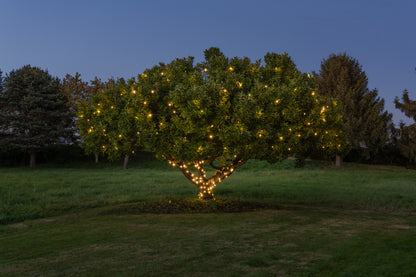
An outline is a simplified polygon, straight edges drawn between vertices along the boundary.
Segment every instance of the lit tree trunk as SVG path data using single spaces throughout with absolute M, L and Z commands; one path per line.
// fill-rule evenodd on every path
M 95 163 L 98 164 L 99 160 L 99 154 L 97 153 L 95 153 Z
M 342 159 L 340 155 L 336 155 L 336 159 L 335 164 L 336 167 L 341 167 L 342 163 Z
M 127 170 L 128 169 L 129 155 L 125 155 L 124 160 L 123 166 L 123 170 Z
M 187 179 L 188 179 L 198 187 L 199 191 L 198 196 L 200 200 L 210 200 L 214 199 L 214 195 L 213 190 L 216 186 L 216 184 L 220 182 L 224 179 L 229 177 L 234 171 L 238 167 L 244 164 L 247 160 L 241 160 L 238 158 L 236 158 L 227 165 L 220 167 L 214 166 L 212 162 L 209 163 L 210 166 L 216 170 L 215 174 L 209 178 L 207 178 L 204 168 L 205 161 L 199 161 L 192 163 L 197 172 L 197 176 L 189 170 L 186 164 L 180 161 L 169 160 L 169 164 L 180 169 Z
M 31 150 L 30 155 L 30 168 L 35 168 L 36 164 L 36 152 L 33 150 Z

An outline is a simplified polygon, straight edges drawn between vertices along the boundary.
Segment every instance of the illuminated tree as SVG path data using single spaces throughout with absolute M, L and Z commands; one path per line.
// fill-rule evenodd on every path
M 82 144 L 87 153 L 99 153 L 107 155 L 110 160 L 116 160 L 124 157 L 123 169 L 127 169 L 130 154 L 142 148 L 140 144 L 140 136 L 137 135 L 136 121 L 132 109 L 127 107 L 128 96 L 126 98 L 127 89 L 131 88 L 133 80 L 130 80 L 130 85 L 122 79 L 117 80 L 109 79 L 105 84 L 105 88 L 100 92 L 93 94 L 89 102 L 83 102 L 79 107 L 77 124 L 79 128 L 82 139 Z
M 324 101 L 315 94 L 313 82 L 308 75 L 300 72 L 287 54 L 281 55 L 269 53 L 265 56 L 264 65 L 259 61 L 253 63 L 247 58 L 226 58 L 218 48 L 211 48 L 205 51 L 205 60 L 195 66 L 192 57 L 175 60 L 168 64 L 160 64 L 144 71 L 128 93 L 128 108 L 134 111 L 138 132 L 144 144 L 161 159 L 166 160 L 173 166 L 179 168 L 186 177 L 199 188 L 199 199 L 213 199 L 213 190 L 217 183 L 229 176 L 249 159 L 257 159 L 275 162 L 285 159 L 290 155 L 306 155 L 314 150 L 333 152 L 342 151 L 344 147 L 341 118 L 334 101 Z M 214 171 L 210 174 L 206 169 L 211 167 Z

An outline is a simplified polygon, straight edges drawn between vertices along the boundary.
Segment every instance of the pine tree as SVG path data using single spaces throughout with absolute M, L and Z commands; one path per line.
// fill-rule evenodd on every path
M 403 156 L 407 158 L 409 163 L 416 163 L 416 100 L 411 100 L 409 97 L 408 92 L 409 91 L 405 90 L 402 95 L 402 103 L 397 96 L 395 99 L 395 106 L 401 111 L 409 118 L 413 119 L 414 123 L 407 126 L 403 123 L 400 124 L 399 133 L 397 144 Z
M 368 80 L 366 74 L 357 60 L 350 57 L 345 53 L 337 55 L 332 54 L 325 60 L 322 61 L 319 74 L 315 74 L 319 94 L 325 97 L 331 98 L 335 98 L 342 108 L 342 113 L 347 139 L 352 148 L 363 151 L 363 155 L 368 159 L 374 156 L 385 144 L 389 138 L 388 131 L 392 116 L 391 114 L 384 110 L 384 100 L 379 97 L 376 89 L 372 90 L 368 90 Z
M 64 98 L 59 91 L 60 82 L 58 78 L 52 77 L 48 72 L 36 67 L 26 65 L 20 69 L 11 71 L 5 79 L 4 88 L 0 98 L 0 147 L 13 147 L 22 149 L 30 153 L 30 167 L 35 167 L 36 161 L 36 154 L 39 149 L 46 145 L 58 142 L 60 139 L 65 138 L 70 134 L 70 127 L 73 122 Z

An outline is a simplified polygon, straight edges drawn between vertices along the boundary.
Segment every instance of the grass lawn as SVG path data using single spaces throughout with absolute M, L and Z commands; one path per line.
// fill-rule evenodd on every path
M 309 163 L 305 169 L 292 169 L 292 161 L 274 165 L 252 161 L 216 187 L 215 194 L 218 199 L 243 200 L 266 204 L 275 204 L 280 208 L 264 209 L 239 213 L 195 213 L 159 214 L 120 212 L 120 207 L 137 203 L 166 202 L 195 197 L 198 191 L 177 171 L 157 162 L 133 164 L 127 172 L 110 165 L 58 168 L 45 167 L 32 170 L 24 168 L 0 168 L 0 276 L 394 276 L 416 276 L 416 171 L 396 167 L 353 165 L 340 169 L 325 167 L 320 164 Z

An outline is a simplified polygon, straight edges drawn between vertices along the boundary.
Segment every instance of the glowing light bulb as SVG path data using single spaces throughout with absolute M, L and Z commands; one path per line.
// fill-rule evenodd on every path
M 149 112 L 148 117 L 151 118 L 152 116 L 151 112 L 150 114 Z
M 211 134 L 209 136 L 210 139 L 213 139 L 214 136 Z
M 208 69 L 206 68 L 204 68 L 204 72 L 208 72 Z
M 156 92 L 153 90 L 151 90 L 151 94 L 154 94 Z

